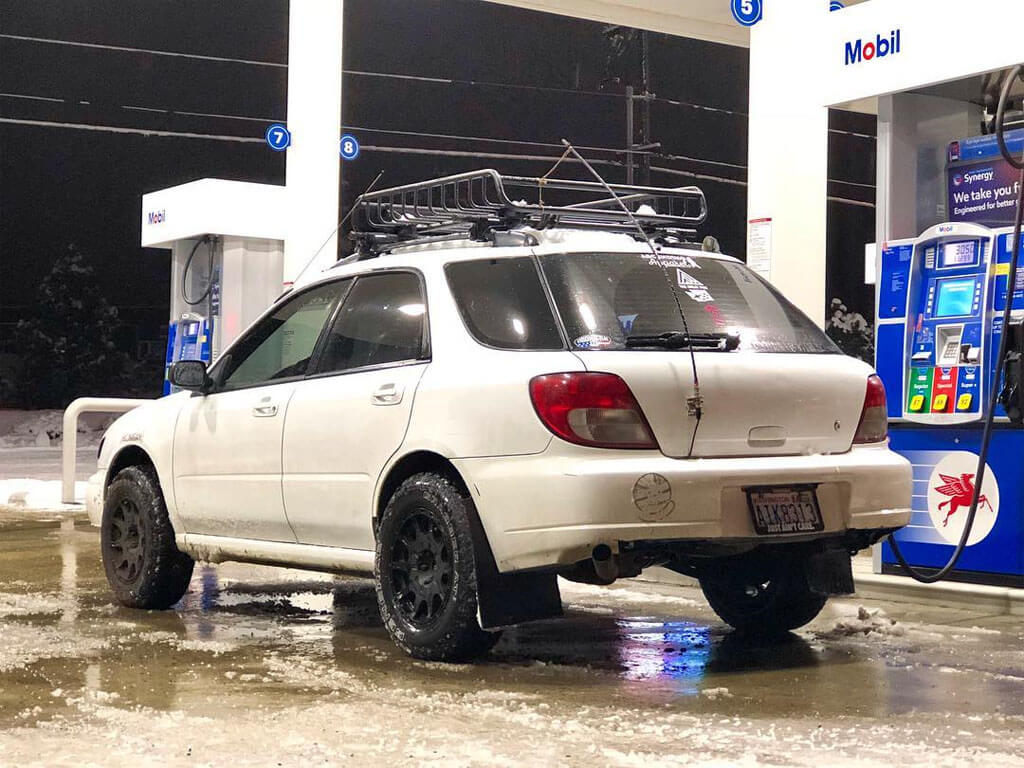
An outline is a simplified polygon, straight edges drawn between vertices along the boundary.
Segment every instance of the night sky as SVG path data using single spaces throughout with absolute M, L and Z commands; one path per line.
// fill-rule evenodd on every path
M 12 322 L 32 314 L 32 292 L 60 252 L 73 242 L 89 255 L 133 337 L 158 339 L 165 330 L 169 289 L 167 252 L 138 247 L 141 194 L 206 176 L 277 184 L 284 182 L 284 158 L 261 142 L 267 123 L 287 117 L 287 2 L 283 0 L 79 0 L 0 0 L 0 352 L 14 353 L 8 340 Z M 543 175 L 560 153 L 555 144 L 564 136 L 580 146 L 617 149 L 625 144 L 624 80 L 639 80 L 637 57 L 629 55 L 612 62 L 604 25 L 469 0 L 347 0 L 343 123 L 365 146 L 359 158 L 343 167 L 342 208 L 383 169 L 386 185 L 487 166 L 522 175 Z M 653 139 L 663 142 L 663 154 L 652 165 L 702 177 L 654 171 L 652 184 L 700 184 L 709 198 L 711 213 L 704 233 L 717 235 L 725 251 L 743 258 L 745 244 L 748 59 L 747 50 L 651 34 Z M 830 296 L 839 295 L 868 316 L 872 294 L 862 286 L 862 244 L 873 239 L 874 209 L 833 202 L 829 208 Z M 874 134 L 874 117 L 833 113 L 830 177 L 855 184 L 830 183 L 831 196 L 874 202 L 874 141 L 850 133 Z M 621 152 L 587 151 L 610 180 L 625 180 Z M 93 48 L 18 38 L 89 43 Z M 402 153 L 403 148 L 433 151 L 428 154 Z M 487 155 L 540 156 L 529 160 Z M 175 135 L 142 135 L 139 129 Z M 410 76 L 458 82 L 428 82 Z

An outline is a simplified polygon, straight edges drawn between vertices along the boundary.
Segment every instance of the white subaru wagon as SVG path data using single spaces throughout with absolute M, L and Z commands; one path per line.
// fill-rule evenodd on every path
M 626 234 L 552 229 L 529 231 L 507 245 L 468 242 L 409 248 L 339 266 L 283 297 L 233 343 L 209 370 L 194 360 L 172 366 L 171 381 L 185 390 L 143 406 L 116 420 L 104 438 L 88 496 L 89 517 L 99 527 L 107 580 L 121 604 L 142 608 L 169 608 L 185 594 L 195 560 L 251 562 L 374 576 L 382 619 L 395 643 L 417 658 L 460 661 L 487 652 L 507 625 L 561 614 L 557 577 L 603 585 L 659 565 L 698 579 L 711 606 L 724 621 L 743 631 L 783 633 L 814 619 L 830 595 L 853 591 L 850 556 L 909 522 L 911 466 L 888 448 L 885 391 L 870 367 L 841 353 L 819 328 L 741 262 L 694 246 L 645 243 Z

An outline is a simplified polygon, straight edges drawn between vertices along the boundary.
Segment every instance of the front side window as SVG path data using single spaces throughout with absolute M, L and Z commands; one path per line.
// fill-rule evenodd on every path
M 240 342 L 233 347 L 224 363 L 226 369 L 222 378 L 222 389 L 235 389 L 305 374 L 319 336 L 343 289 L 343 285 L 337 281 L 307 291 L 287 302 L 252 328 Z
M 423 356 L 426 324 L 426 305 L 419 278 L 414 274 L 406 272 L 361 275 L 346 298 L 325 340 L 317 372 L 323 373 L 418 360 Z
M 628 340 L 684 332 L 681 309 L 691 336 L 712 339 L 719 336 L 739 335 L 739 350 L 758 352 L 837 353 L 838 349 L 816 325 L 742 263 L 698 255 L 664 254 L 659 265 L 649 253 L 565 253 L 544 256 L 539 259 L 573 348 L 583 350 L 624 349 L 633 345 Z
M 531 350 L 546 350 L 563 349 L 564 345 L 543 288 L 534 260 L 530 257 L 496 258 L 449 263 L 445 268 L 448 283 L 466 327 L 477 341 L 485 345 L 502 349 Z

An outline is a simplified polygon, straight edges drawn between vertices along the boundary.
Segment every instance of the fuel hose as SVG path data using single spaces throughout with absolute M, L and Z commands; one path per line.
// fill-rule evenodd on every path
M 214 281 L 214 246 L 213 237 L 205 235 L 193 245 L 182 272 L 181 294 L 185 303 L 191 306 L 197 305 L 204 301 L 211 293 Z M 197 298 L 191 299 L 188 294 L 188 279 L 197 250 L 201 244 L 208 244 L 208 278 L 205 288 Z
M 1005 114 L 1013 84 L 1024 71 L 1024 65 L 1017 65 L 1009 71 L 1004 80 L 998 105 L 995 123 L 995 136 L 1002 156 L 1012 167 L 1021 171 L 1018 188 L 1012 248 L 999 349 L 988 407 L 986 412 L 972 499 L 960 539 L 948 562 L 937 571 L 921 571 L 910 565 L 901 552 L 894 535 L 890 534 L 887 539 L 900 565 L 909 576 L 922 583 L 935 583 L 946 577 L 956 566 L 972 533 L 984 481 L 995 416 L 995 412 L 1001 388 L 1001 378 L 1007 354 L 1014 291 L 1016 287 L 1022 228 L 1024 221 L 1024 162 L 1012 156 L 1006 143 L 1004 126 Z

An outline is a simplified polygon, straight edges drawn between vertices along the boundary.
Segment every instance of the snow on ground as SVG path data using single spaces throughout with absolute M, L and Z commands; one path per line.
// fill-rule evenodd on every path
M 62 420 L 64 411 L 56 410 L 41 410 L 37 411 L 0 411 L 0 449 L 35 447 L 52 447 L 61 445 L 63 430 Z M 98 444 L 104 432 L 117 415 L 90 414 L 80 418 L 77 429 L 78 436 L 77 443 L 81 446 L 94 446 Z
M 0 640 L 0 687 L 2 687 L 2 674 L 22 668 L 42 659 L 64 658 L 71 659 L 86 657 L 107 647 L 108 642 L 99 638 L 82 638 L 63 628 L 35 624 L 5 623 Z M 4 750 L 0 748 L 0 765 L 4 765 L 3 758 Z
M 20 507 L 29 510 L 37 510 L 52 511 L 56 510 L 73 511 L 82 509 L 81 504 L 65 504 L 61 501 L 62 493 L 62 485 L 60 480 L 39 480 L 28 478 L 14 478 L 10 479 L 0 479 L 0 506 Z M 86 483 L 78 480 L 75 484 L 75 499 L 84 499 L 86 491 Z
M 700 601 L 674 593 L 668 594 L 655 591 L 645 591 L 614 585 L 610 587 L 577 583 L 559 579 L 559 587 L 564 599 L 571 608 L 578 604 L 589 609 L 594 599 L 605 600 L 611 592 L 618 600 L 664 606 L 675 606 L 679 608 L 695 607 L 701 605 Z

